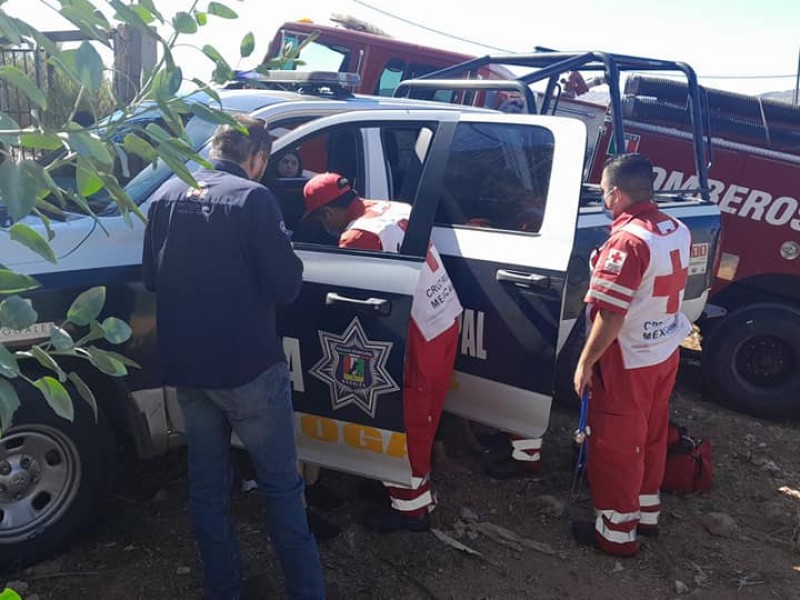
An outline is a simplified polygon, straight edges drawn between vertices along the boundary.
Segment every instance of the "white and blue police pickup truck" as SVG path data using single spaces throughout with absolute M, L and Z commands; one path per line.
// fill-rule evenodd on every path
M 223 107 L 266 119 L 276 135 L 271 165 L 290 149 L 301 155 L 303 171 L 299 177 L 281 178 L 270 167 L 264 181 L 277 195 L 305 269 L 303 289 L 294 304 L 280 308 L 278 320 L 293 385 L 300 458 L 328 467 L 386 481 L 409 483 L 401 397 L 404 349 L 413 293 L 430 237 L 436 242 L 464 306 L 458 358 L 446 409 L 498 429 L 540 439 L 548 427 L 558 355 L 567 342 L 588 283 L 588 254 L 607 236 L 609 221 L 600 209 L 600 189 L 583 184 L 587 129 L 579 120 L 561 117 L 505 114 L 430 102 L 348 95 L 331 83 L 326 94 L 256 89 L 221 90 Z M 52 244 L 59 261 L 54 266 L 5 237 L 0 239 L 2 263 L 36 278 L 43 287 L 28 294 L 41 320 L 27 331 L 1 331 L 0 341 L 16 348 L 46 337 L 79 292 L 100 284 L 108 289 L 105 313 L 128 320 L 134 335 L 120 351 L 142 366 L 121 379 L 107 378 L 87 365 L 72 365 L 93 389 L 100 408 L 97 422 L 84 402 L 77 401 L 74 423 L 56 417 L 33 388 L 18 387 L 24 401 L 0 443 L 0 566 L 29 563 L 64 546 L 93 521 L 114 476 L 115 442 L 128 440 L 142 458 L 153 458 L 182 443 L 180 414 L 173 390 L 162 385 L 156 345 L 155 297 L 144 289 L 141 276 L 143 223 L 126 224 L 112 202 L 96 197 L 97 220 L 76 211 L 51 225 L 56 234 Z M 405 241 L 397 255 L 340 249 L 326 233 L 301 224 L 303 183 L 313 174 L 330 170 L 345 174 L 364 197 L 405 201 L 414 204 Z M 720 226 L 718 209 L 711 203 L 674 197 L 663 206 L 690 226 L 695 244 L 716 245 Z M 165 165 L 142 171 L 126 184 L 127 192 L 146 214 L 150 194 L 172 174 Z M 711 268 L 691 274 L 683 310 L 694 321 L 705 305 Z M 205 154 L 215 125 L 193 116 L 186 128 L 194 147 Z

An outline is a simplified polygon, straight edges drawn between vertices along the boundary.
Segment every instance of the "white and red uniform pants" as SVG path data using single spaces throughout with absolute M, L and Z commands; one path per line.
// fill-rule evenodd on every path
M 440 421 L 454 366 L 458 340 L 458 325 L 455 321 L 452 326 L 430 341 L 426 341 L 416 324 L 412 320 L 409 330 L 404 368 L 403 397 L 404 422 L 407 448 L 412 474 L 412 484 L 406 487 L 385 483 L 393 508 L 410 517 L 417 517 L 433 509 L 436 503 L 431 488 L 431 454 L 435 436 Z
M 511 433 L 510 438 L 512 450 L 512 459 L 516 460 L 521 467 L 527 471 L 533 473 L 538 472 L 541 466 L 541 456 L 542 438 L 525 438 Z
M 588 416 L 589 434 L 588 477 L 596 517 L 595 534 L 600 547 L 606 552 L 619 555 L 632 555 L 638 551 L 637 528 L 657 527 L 660 509 L 660 488 L 663 481 L 666 461 L 670 396 L 674 386 L 679 362 L 678 349 L 664 362 L 651 366 L 625 370 L 619 346 L 616 341 L 600 358 L 593 373 Z

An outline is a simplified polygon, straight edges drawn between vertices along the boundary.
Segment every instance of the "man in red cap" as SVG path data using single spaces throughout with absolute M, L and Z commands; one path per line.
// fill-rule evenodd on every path
M 412 481 L 410 486 L 385 484 L 391 500 L 391 509 L 366 514 L 365 525 L 369 528 L 384 533 L 401 530 L 426 531 L 429 525 L 428 513 L 435 507 L 435 499 L 431 491 L 431 451 L 453 370 L 458 340 L 458 318 L 463 310 L 437 250 L 431 242 L 422 268 L 412 304 L 403 381 L 404 421 Z M 410 205 L 398 202 L 366 200 L 359 197 L 346 178 L 336 173 L 324 173 L 311 179 L 304 188 L 306 211 L 302 219 L 316 218 L 328 232 L 339 234 L 339 247 L 397 253 L 402 244 L 411 209 Z M 437 288 L 442 302 L 432 304 L 424 292 Z

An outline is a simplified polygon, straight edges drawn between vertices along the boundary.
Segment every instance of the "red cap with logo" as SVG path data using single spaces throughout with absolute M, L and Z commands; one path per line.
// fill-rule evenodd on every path
M 331 172 L 327 172 L 315 176 L 306 183 L 303 191 L 306 210 L 301 220 L 305 220 L 316 210 L 336 200 L 345 194 L 353 192 L 349 180 L 338 173 Z

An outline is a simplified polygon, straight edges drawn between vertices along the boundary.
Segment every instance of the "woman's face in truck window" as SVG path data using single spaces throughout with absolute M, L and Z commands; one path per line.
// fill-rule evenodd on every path
M 294 152 L 289 152 L 280 158 L 277 169 L 279 177 L 297 177 L 301 175 L 300 170 L 300 163 L 299 158 Z

